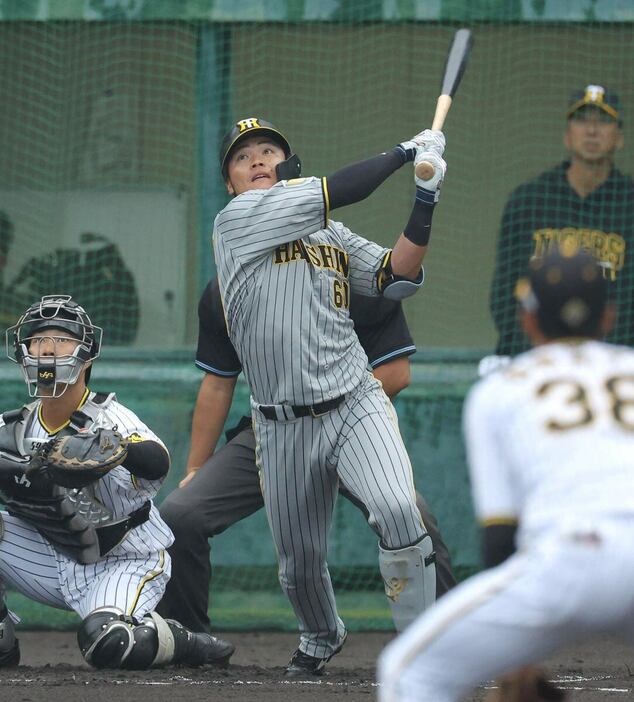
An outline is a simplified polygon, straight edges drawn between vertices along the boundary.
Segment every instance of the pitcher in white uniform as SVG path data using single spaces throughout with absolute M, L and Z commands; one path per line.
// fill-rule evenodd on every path
M 534 348 L 479 382 L 469 394 L 464 411 L 464 427 L 476 514 L 482 524 L 485 571 L 450 592 L 385 649 L 379 660 L 380 702 L 456 702 L 480 683 L 537 663 L 579 638 L 602 632 L 615 633 L 634 645 L 634 490 L 634 350 L 598 341 L 612 328 L 615 308 L 608 303 L 604 271 L 588 253 L 563 248 L 531 261 L 528 278 L 517 283 L 522 325 Z
M 174 540 L 152 501 L 169 470 L 169 453 L 161 440 L 112 394 L 94 393 L 87 386 L 93 362 L 100 354 L 102 330 L 92 323 L 86 311 L 68 296 L 50 295 L 31 306 L 5 334 L 8 357 L 19 364 L 33 402 L 0 417 L 0 499 L 7 510 L 0 513 L 0 585 L 8 584 L 29 598 L 57 608 L 73 610 L 82 618 L 77 641 L 86 661 L 96 667 L 142 669 L 176 663 L 191 665 L 213 664 L 226 665 L 234 647 L 206 633 L 192 633 L 176 621 L 162 618 L 153 610 L 161 598 L 171 570 L 167 549 Z M 61 435 L 98 427 L 116 428 L 127 441 L 127 456 L 123 463 L 84 488 L 66 488 L 28 470 L 32 459 L 43 445 Z M 19 621 L 0 599 L 0 666 L 17 665 L 21 653 L 13 626 Z

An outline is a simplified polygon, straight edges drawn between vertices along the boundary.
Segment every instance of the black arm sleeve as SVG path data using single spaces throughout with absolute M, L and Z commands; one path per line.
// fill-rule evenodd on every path
M 330 210 L 358 202 L 366 198 L 393 173 L 401 167 L 407 160 L 406 153 L 400 147 L 396 147 L 390 151 L 345 167 L 326 178 Z
M 123 465 L 130 473 L 141 478 L 151 480 L 156 480 L 163 477 L 168 473 L 170 461 L 168 452 L 157 442 L 149 440 L 140 442 L 132 442 L 128 444 L 128 454 Z
M 482 539 L 483 560 L 485 568 L 492 568 L 502 563 L 515 552 L 515 537 L 517 529 L 517 525 L 511 524 L 496 524 L 483 528 Z

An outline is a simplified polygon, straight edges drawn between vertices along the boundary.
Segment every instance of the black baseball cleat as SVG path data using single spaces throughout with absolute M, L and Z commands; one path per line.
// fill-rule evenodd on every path
M 320 658 L 308 655 L 299 649 L 296 650 L 285 670 L 284 677 L 289 678 L 296 678 L 320 676 L 324 673 L 325 664 L 341 651 L 346 640 L 347 636 L 347 631 L 342 641 L 335 651 L 326 658 Z
M 20 658 L 20 652 L 19 641 L 15 639 L 13 647 L 9 650 L 0 652 L 0 668 L 18 667 Z
M 213 665 L 219 667 L 227 667 L 230 659 L 235 650 L 235 646 L 227 641 L 206 633 L 202 633 L 189 632 L 190 644 L 189 649 L 183 662 L 192 666 Z
M 175 647 L 173 663 L 189 666 L 196 666 L 211 665 L 219 667 L 226 667 L 235 649 L 234 645 L 210 634 L 201 632 L 192 632 L 175 620 L 167 619 L 166 621 L 174 637 Z

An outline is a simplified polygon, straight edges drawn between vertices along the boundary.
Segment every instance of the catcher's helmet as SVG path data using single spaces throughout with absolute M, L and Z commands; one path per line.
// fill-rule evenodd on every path
M 287 159 L 276 167 L 277 175 L 280 180 L 285 180 L 298 177 L 301 172 L 301 164 L 298 156 L 292 153 L 292 149 L 286 137 L 271 123 L 259 117 L 250 117 L 237 121 L 233 127 L 226 133 L 222 141 L 219 154 L 219 159 L 222 175 L 226 179 L 228 174 L 227 163 L 230 152 L 243 139 L 259 134 L 271 137 L 273 141 L 282 147 Z
M 553 339 L 565 337 L 593 337 L 597 336 L 601 319 L 607 303 L 607 281 L 602 265 L 589 253 L 576 247 L 561 246 L 539 258 L 534 258 L 530 261 L 528 278 L 520 279 L 516 289 L 516 295 L 521 305 L 528 311 L 535 313 L 542 332 L 549 338 Z
M 10 360 L 20 364 L 23 375 L 31 397 L 60 397 L 68 386 L 77 382 L 83 365 L 99 356 L 103 330 L 92 323 L 85 310 L 67 295 L 48 295 L 29 307 L 14 325 L 5 331 L 6 353 Z M 66 332 L 80 342 L 71 355 L 51 356 L 34 355 L 30 353 L 30 342 L 34 335 L 48 329 L 58 329 Z M 90 367 L 85 378 L 89 378 Z

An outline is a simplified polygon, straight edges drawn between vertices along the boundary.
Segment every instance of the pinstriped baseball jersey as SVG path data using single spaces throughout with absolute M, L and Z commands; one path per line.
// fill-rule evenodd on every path
M 147 499 L 155 496 L 162 485 L 163 479 L 151 481 L 133 476 L 125 467 L 124 463 L 109 472 L 93 485 L 96 498 L 112 513 L 114 519 L 125 517 L 135 510 L 143 506 Z M 127 536 L 109 555 L 114 557 L 129 554 L 138 555 L 166 548 L 173 542 L 171 531 L 161 519 L 156 506 L 152 505 L 149 520 L 130 532 Z M 164 447 L 163 443 L 133 412 L 113 399 L 100 413 L 95 424 L 99 426 L 112 427 L 117 426 L 119 432 L 126 438 L 149 440 L 156 441 Z M 43 443 L 51 439 L 55 434 L 41 421 L 40 411 L 32 412 L 25 430 L 25 448 L 29 454 L 33 452 Z
M 367 368 L 367 357 L 356 336 L 348 310 L 351 290 L 367 295 L 377 295 L 376 272 L 388 250 L 353 233 L 341 223 L 329 220 L 325 181 L 315 178 L 279 182 L 269 189 L 250 190 L 234 198 L 217 216 L 214 228 L 214 248 L 229 335 L 241 362 L 254 399 L 261 404 L 288 403 L 302 405 L 317 404 L 349 392 L 358 385 Z
M 123 540 L 96 563 L 85 565 L 77 562 L 60 552 L 31 524 L 19 517 L 2 512 L 5 534 L 0 543 L 0 579 L 11 583 L 16 589 L 29 597 L 53 606 L 72 609 L 83 617 L 100 606 L 114 606 L 138 617 L 154 609 L 163 594 L 170 572 L 170 560 L 166 550 L 173 542 L 173 535 L 152 503 L 148 520 L 129 531 Z M 125 463 L 112 470 L 93 485 L 94 496 L 112 515 L 113 520 L 122 519 L 141 507 L 158 492 L 163 480 L 138 479 L 125 469 Z M 100 409 L 92 426 L 116 427 L 123 436 L 132 440 L 153 440 L 163 445 L 160 439 L 129 409 L 113 399 Z M 50 428 L 42 421 L 39 400 L 26 420 L 23 444 L 24 455 L 32 455 L 42 444 L 55 436 L 64 427 Z M 28 496 L 29 479 L 25 475 L 18 480 Z M 87 391 L 79 410 L 94 394 Z
M 350 292 L 377 296 L 376 276 L 388 250 L 355 234 L 340 223 L 328 220 L 328 197 L 325 179 L 305 178 L 240 193 L 215 219 L 214 246 L 228 333 L 251 389 L 257 463 L 261 471 L 262 493 L 278 555 L 280 582 L 293 606 L 301 632 L 300 651 L 314 657 L 327 658 L 338 650 L 345 638 L 345 627 L 338 615 L 326 559 L 328 533 L 339 480 L 369 511 L 369 523 L 375 528 L 385 548 L 395 550 L 420 542 L 425 533 L 415 502 L 411 467 L 386 395 L 367 369 L 368 359 L 359 341 L 349 314 Z M 337 397 L 340 401 L 337 407 L 318 416 L 291 417 L 279 405 L 315 405 Z M 275 419 L 267 418 L 259 405 L 277 405 Z

